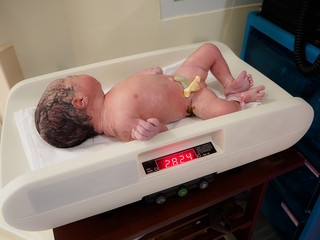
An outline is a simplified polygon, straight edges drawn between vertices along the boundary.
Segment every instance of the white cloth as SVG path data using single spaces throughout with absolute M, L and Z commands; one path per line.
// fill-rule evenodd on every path
M 32 170 L 34 170 L 48 166 L 52 164 L 74 158 L 82 154 L 96 151 L 110 146 L 116 144 L 121 144 L 122 141 L 101 135 L 95 137 L 87 140 L 79 146 L 63 149 L 54 147 L 48 144 L 41 138 L 36 129 L 34 119 L 35 106 L 30 108 L 22 109 L 15 113 L 15 119 L 26 155 Z M 186 118 L 176 122 L 168 124 L 167 127 L 171 129 L 186 125 L 196 121 L 201 121 L 200 119 L 193 117 L 195 118 Z M 183 61 L 177 63 L 163 68 L 164 74 L 173 75 L 180 66 Z M 214 90 L 218 97 L 225 99 L 225 96 L 218 91 Z M 215 81 L 215 79 L 211 73 L 208 76 L 207 81 Z M 253 107 L 260 103 L 251 103 L 247 107 Z

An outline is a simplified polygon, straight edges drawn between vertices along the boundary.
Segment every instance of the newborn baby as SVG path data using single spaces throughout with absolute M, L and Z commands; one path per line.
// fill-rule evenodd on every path
M 104 94 L 100 83 L 92 77 L 87 75 L 78 75 L 56 80 L 49 85 L 40 100 L 35 113 L 35 120 L 37 129 L 42 138 L 50 144 L 57 147 L 70 147 L 78 145 L 87 139 L 96 135 L 101 134 L 118 138 L 124 141 L 139 140 L 147 140 L 159 133 L 168 130 L 165 124 L 179 120 L 188 116 L 194 115 L 202 119 L 208 119 L 241 110 L 243 103 L 262 100 L 264 96 L 264 86 L 253 87 L 252 76 L 244 71 L 234 80 L 227 65 L 219 50 L 215 45 L 206 43 L 200 47 L 190 56 L 186 60 L 173 76 L 163 75 L 161 67 L 156 67 L 140 71 L 113 86 L 110 91 Z M 226 99 L 218 98 L 212 90 L 207 87 L 205 82 L 209 69 L 223 86 Z

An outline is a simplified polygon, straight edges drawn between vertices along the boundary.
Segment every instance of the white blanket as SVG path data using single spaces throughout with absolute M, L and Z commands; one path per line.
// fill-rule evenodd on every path
M 30 108 L 22 109 L 15 113 L 15 118 L 22 142 L 24 150 L 32 170 L 34 170 L 48 166 L 52 164 L 74 158 L 82 154 L 99 150 L 115 144 L 121 144 L 122 141 L 101 135 L 87 140 L 80 145 L 72 148 L 63 149 L 54 147 L 48 144 L 41 138 L 36 129 L 34 121 L 34 116 L 35 106 Z M 166 125 L 170 129 L 180 127 L 196 121 L 202 121 L 194 116 L 193 118 L 186 118 L 176 122 Z M 183 61 L 177 63 L 163 68 L 164 74 L 173 75 L 180 66 Z M 217 81 L 211 73 L 207 77 L 207 82 Z M 254 107 L 260 103 L 253 103 L 247 104 L 246 108 Z M 225 96 L 218 91 L 214 90 L 218 97 L 225 98 Z

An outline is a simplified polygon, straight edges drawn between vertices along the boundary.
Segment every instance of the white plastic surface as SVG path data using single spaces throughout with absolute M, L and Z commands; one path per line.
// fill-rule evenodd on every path
M 252 74 L 256 85 L 265 84 L 267 93 L 262 105 L 253 108 L 208 120 L 198 122 L 162 133 L 145 142 L 134 141 L 115 146 L 37 170 L 31 171 L 24 153 L 14 119 L 14 113 L 22 108 L 35 106 L 48 83 L 57 78 L 73 74 L 85 73 L 94 76 L 102 82 L 102 87 L 106 89 L 138 70 L 157 65 L 164 66 L 174 63 L 186 57 L 202 44 L 196 44 L 142 54 L 89 65 L 50 74 L 26 80 L 16 85 L 10 92 L 5 115 L 0 153 L 1 161 L 1 207 L 5 220 L 14 227 L 26 230 L 42 230 L 56 227 L 137 201 L 145 196 L 211 173 L 225 171 L 283 150 L 293 145 L 306 133 L 313 119 L 313 110 L 303 99 L 293 97 L 270 80 L 238 58 L 228 47 L 220 43 L 214 43 L 219 47 L 227 62 L 233 75 L 236 76 L 244 69 Z M 211 141 L 218 151 L 214 154 L 161 171 L 146 175 L 141 164 L 147 158 L 159 157 L 164 153 L 176 152 L 203 141 Z

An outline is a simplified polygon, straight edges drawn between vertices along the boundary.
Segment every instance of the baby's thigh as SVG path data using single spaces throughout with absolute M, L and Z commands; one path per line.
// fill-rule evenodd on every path
M 200 47 L 193 53 L 189 56 L 178 70 L 175 75 L 181 75 L 186 77 L 190 80 L 193 80 L 196 76 L 200 76 L 202 80 L 205 80 L 209 71 L 215 60 L 216 56 L 216 51 L 218 51 L 217 47 L 211 44 L 207 43 L 208 44 L 204 44 Z
M 208 72 L 209 69 L 205 69 L 198 65 L 200 64 L 194 61 L 190 61 L 186 60 L 183 64 L 177 71 L 175 74 L 177 76 L 184 76 L 190 81 L 194 80 L 196 76 L 200 76 L 201 80 L 204 81 L 206 80 Z
M 195 92 L 192 99 L 192 103 L 193 113 L 197 116 L 202 119 L 208 119 L 231 113 L 239 110 L 239 107 L 237 103 L 233 101 L 228 101 L 224 99 L 218 98 L 214 92 L 210 89 L 207 88 L 203 88 L 196 92 Z

